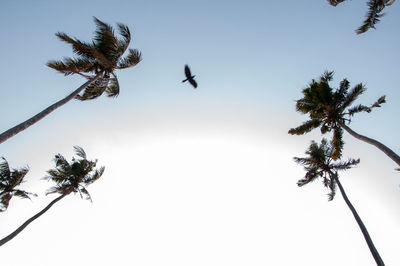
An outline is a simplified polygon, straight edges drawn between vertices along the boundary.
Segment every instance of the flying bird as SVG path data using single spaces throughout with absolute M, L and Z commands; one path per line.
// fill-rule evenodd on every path
M 190 84 L 195 88 L 197 88 L 197 83 L 194 79 L 195 75 L 192 75 L 190 69 L 188 65 L 185 65 L 185 73 L 186 79 L 181 82 L 184 82 L 189 81 Z

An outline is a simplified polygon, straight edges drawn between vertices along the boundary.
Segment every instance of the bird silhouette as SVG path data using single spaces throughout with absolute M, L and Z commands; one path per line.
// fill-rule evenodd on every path
M 195 88 L 197 88 L 197 83 L 194 79 L 195 75 L 192 75 L 190 69 L 188 65 L 185 65 L 185 73 L 186 79 L 181 82 L 184 82 L 189 81 L 190 84 Z

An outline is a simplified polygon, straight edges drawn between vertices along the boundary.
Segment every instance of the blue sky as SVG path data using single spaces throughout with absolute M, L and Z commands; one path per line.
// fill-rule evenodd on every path
M 95 1 L 6 1 L 0 11 L 1 57 L 0 72 L 2 77 L 0 130 L 4 131 L 65 96 L 83 82 L 81 77 L 64 77 L 46 66 L 47 61 L 73 55 L 71 48 L 57 39 L 54 33 L 61 31 L 83 40 L 90 40 L 95 29 L 93 16 L 113 25 L 120 21 L 130 27 L 133 37 L 131 46 L 143 52 L 143 61 L 134 68 L 118 72 L 121 94 L 116 100 L 103 97 L 91 102 L 70 102 L 35 125 L 1 145 L 0 156 L 6 157 L 12 167 L 30 166 L 25 188 L 41 195 L 32 201 L 14 200 L 7 212 L 2 214 L 0 234 L 5 235 L 48 203 L 52 197 L 43 194 L 50 185 L 41 179 L 52 165 L 51 159 L 57 152 L 72 157 L 72 145 L 79 145 L 106 167 L 105 176 L 90 188 L 94 203 L 82 202 L 77 194 L 64 200 L 1 249 L 2 261 L 8 265 L 53 265 L 61 250 L 69 250 L 72 244 L 78 250 L 75 258 L 65 258 L 61 265 L 106 265 L 112 263 L 134 265 L 265 265 L 272 262 L 277 265 L 375 265 L 354 220 L 339 194 L 333 202 L 327 202 L 326 191 L 320 183 L 297 189 L 296 181 L 304 175 L 302 168 L 293 162 L 292 157 L 302 155 L 312 139 L 319 141 L 321 137 L 318 130 L 305 136 L 289 136 L 286 131 L 307 119 L 294 111 L 295 100 L 301 97 L 301 91 L 313 78 L 317 78 L 326 70 L 335 70 L 334 85 L 347 77 L 353 86 L 361 82 L 369 89 L 359 99 L 359 103 L 370 104 L 382 95 L 387 95 L 387 104 L 369 114 L 359 114 L 350 125 L 357 132 L 379 140 L 398 152 L 399 79 L 398 70 L 400 40 L 396 33 L 400 22 L 397 3 L 391 6 L 376 29 L 357 36 L 354 31 L 363 21 L 367 8 L 363 1 L 349 1 L 333 8 L 324 1 L 289 1 Z M 343 185 L 367 226 L 387 266 L 400 263 L 396 242 L 400 235 L 399 189 L 400 175 L 393 170 L 396 166 L 378 150 L 345 134 L 345 157 L 361 157 L 361 165 L 342 175 Z M 182 82 L 184 64 L 190 64 L 199 84 L 197 91 Z M 22 249 L 26 256 L 16 260 Z

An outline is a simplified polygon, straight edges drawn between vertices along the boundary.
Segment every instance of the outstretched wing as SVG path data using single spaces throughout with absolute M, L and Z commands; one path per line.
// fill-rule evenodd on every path
M 195 88 L 197 88 L 197 82 L 192 78 L 191 78 L 188 80 L 191 85 Z
M 188 79 L 189 78 L 191 77 L 191 73 L 190 69 L 188 65 L 185 65 L 185 75 Z

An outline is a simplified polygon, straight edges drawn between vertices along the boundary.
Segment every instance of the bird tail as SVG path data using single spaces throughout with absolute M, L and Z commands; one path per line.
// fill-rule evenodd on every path
M 186 80 L 182 80 L 182 83 L 188 81 L 188 79 L 184 79 Z

